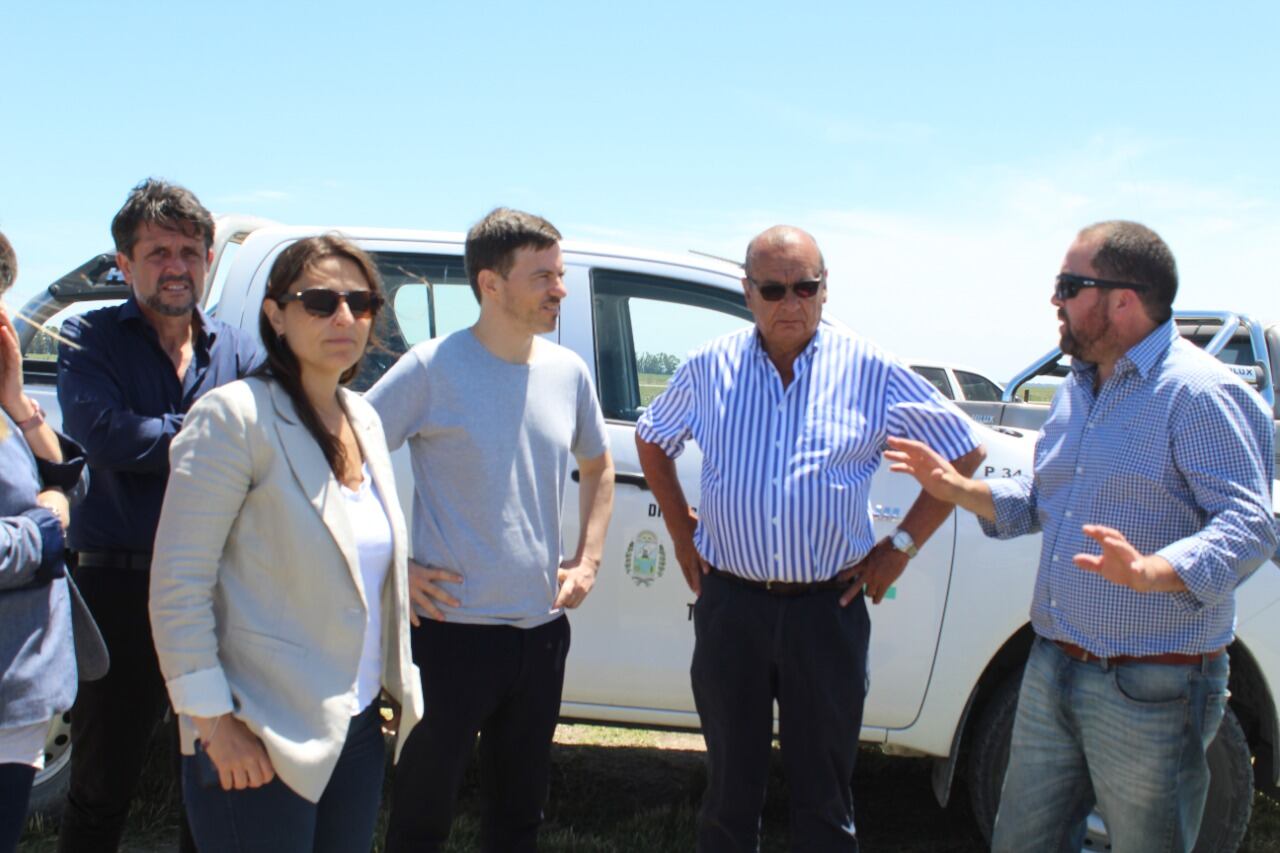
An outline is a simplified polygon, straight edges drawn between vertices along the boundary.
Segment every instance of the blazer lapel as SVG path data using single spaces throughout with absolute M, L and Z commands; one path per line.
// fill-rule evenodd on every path
M 276 382 L 269 382 L 272 400 L 277 416 L 275 426 L 285 457 L 298 484 L 321 518 L 344 558 L 356 589 L 362 600 L 365 596 L 359 568 L 358 552 L 337 482 L 319 445 L 298 416 L 288 393 Z

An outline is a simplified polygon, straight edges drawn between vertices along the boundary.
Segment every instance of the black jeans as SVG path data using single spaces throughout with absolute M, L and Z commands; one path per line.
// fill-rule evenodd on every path
M 113 853 L 117 850 L 153 732 L 170 705 L 153 644 L 148 609 L 149 575 L 146 571 L 81 567 L 73 576 L 97 623 L 110 654 L 110 670 L 102 680 L 80 683 L 71 718 L 72 753 L 70 785 L 59 836 L 58 853 Z M 180 825 L 180 850 L 184 853 L 196 852 L 183 814 Z M 169 723 L 169 737 L 174 754 L 173 777 L 179 779 L 176 721 Z
M 11 763 L 0 763 L 0 853 L 13 853 L 24 829 L 30 792 L 36 769 L 30 765 Z
M 862 594 L 845 607 L 840 608 L 838 589 L 783 598 L 712 574 L 702 578 L 702 591 L 694 610 L 696 643 L 691 670 L 692 686 L 707 745 L 708 783 L 699 818 L 697 849 L 706 853 L 758 851 L 761 814 L 766 792 L 772 743 L 773 700 L 779 707 L 779 735 L 790 803 L 791 849 L 799 851 L 857 851 L 851 786 L 867 684 L 866 656 L 871 626 Z
M 395 771 L 386 844 L 387 853 L 431 853 L 442 848 L 449 834 L 459 787 L 479 733 L 480 745 L 482 809 L 481 850 L 494 853 L 534 851 L 548 791 L 551 744 L 558 716 L 570 635 L 568 620 L 564 616 L 532 629 L 425 621 L 412 634 L 413 656 L 421 671 L 426 715 L 407 738 Z

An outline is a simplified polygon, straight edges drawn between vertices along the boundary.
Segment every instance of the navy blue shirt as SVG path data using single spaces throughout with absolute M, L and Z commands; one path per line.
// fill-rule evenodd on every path
M 209 390 L 247 375 L 261 359 L 258 336 L 239 330 L 196 310 L 197 327 L 191 362 L 182 380 L 134 298 L 124 303 L 68 319 L 63 327 L 58 363 L 58 391 L 63 431 L 84 447 L 91 475 L 88 496 L 72 512 L 70 543 L 75 550 L 151 552 L 169 471 L 168 448 L 192 405 Z

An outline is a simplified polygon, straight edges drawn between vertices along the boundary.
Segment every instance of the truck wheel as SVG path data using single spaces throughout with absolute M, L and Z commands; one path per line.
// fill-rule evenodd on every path
M 1254 791 L 1252 759 L 1248 742 L 1236 715 L 1228 706 L 1219 730 L 1207 753 L 1211 779 L 1200 833 L 1194 853 L 1235 853 L 1248 828 Z M 997 688 L 983 712 L 972 737 L 966 776 L 975 820 L 989 844 L 1009 755 L 1009 748 L 1021 677 L 1021 669 Z M 1096 809 L 1091 815 L 1083 851 L 1111 850 L 1102 816 Z
M 70 740 L 70 712 L 64 712 L 53 720 L 46 739 L 45 752 L 45 767 L 36 774 L 30 797 L 29 815 L 38 814 L 50 819 L 56 819 L 61 815 L 70 778 L 71 745 Z

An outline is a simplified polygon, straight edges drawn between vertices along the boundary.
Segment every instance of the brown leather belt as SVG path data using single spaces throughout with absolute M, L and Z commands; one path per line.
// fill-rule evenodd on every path
M 773 595 L 787 597 L 804 595 L 822 591 L 847 590 L 851 584 L 835 578 L 812 582 L 790 582 L 774 580 L 763 581 L 751 579 L 713 567 L 710 567 L 710 573 L 726 580 L 766 592 Z
M 1203 661 L 1215 659 L 1223 654 L 1225 649 L 1221 648 L 1200 654 L 1174 653 L 1166 653 L 1144 656 L 1119 655 L 1110 657 L 1100 657 L 1077 645 L 1062 640 L 1053 640 L 1056 645 L 1071 658 L 1084 662 L 1096 661 L 1117 664 L 1135 663 L 1143 664 L 1184 665 L 1200 665 Z

